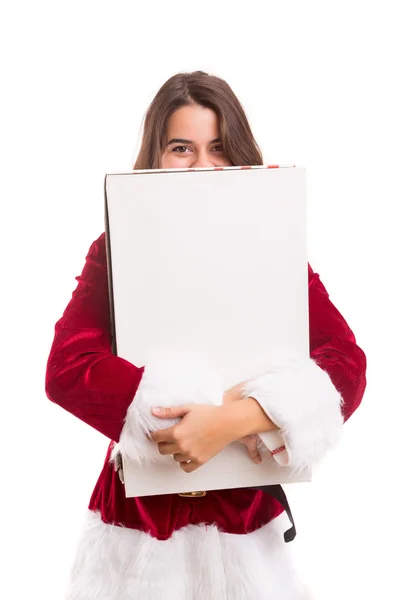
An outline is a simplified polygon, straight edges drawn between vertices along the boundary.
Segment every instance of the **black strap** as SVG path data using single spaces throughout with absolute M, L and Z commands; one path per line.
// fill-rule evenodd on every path
M 284 508 L 292 525 L 284 534 L 284 538 L 286 543 L 293 541 L 296 536 L 296 529 L 291 510 L 285 493 L 283 489 L 280 485 L 267 485 L 263 486 L 252 486 L 252 489 L 257 489 L 269 494 L 277 500 Z

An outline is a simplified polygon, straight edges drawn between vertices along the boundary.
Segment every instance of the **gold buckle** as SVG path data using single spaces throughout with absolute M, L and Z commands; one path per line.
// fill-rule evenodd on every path
M 180 493 L 178 495 L 182 497 L 187 497 L 191 498 L 198 497 L 204 497 L 207 493 L 207 491 L 196 491 L 192 492 Z

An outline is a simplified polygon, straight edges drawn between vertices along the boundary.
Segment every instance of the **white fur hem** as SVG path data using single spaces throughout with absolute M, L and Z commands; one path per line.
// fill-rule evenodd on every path
M 71 574 L 69 588 L 66 600 L 278 600 L 305 600 L 304 592 L 301 588 L 292 564 L 291 549 L 283 540 L 283 531 L 287 527 L 286 516 L 282 515 L 260 529 L 246 535 L 222 533 L 215 526 L 189 525 L 177 531 L 167 541 L 160 541 L 141 531 L 104 524 L 98 513 L 89 513 L 84 528 Z
M 111 456 L 112 461 L 119 452 L 124 459 L 142 462 L 163 462 L 172 460 L 170 456 L 162 456 L 158 451 L 157 445 L 146 438 L 147 434 L 158 429 L 164 429 L 176 424 L 180 419 L 169 420 L 156 418 L 151 412 L 151 408 L 156 406 L 163 407 L 169 407 L 196 404 L 221 405 L 223 401 L 223 386 L 216 374 L 208 366 L 187 358 L 177 360 L 165 359 L 160 362 L 156 361 L 146 366 L 142 380 L 128 411 L 118 444 L 115 445 Z
M 270 419 L 280 428 L 279 432 L 259 434 L 261 439 L 270 451 L 280 445 L 280 438 L 286 447 L 286 451 L 275 455 L 275 459 L 281 464 L 290 466 L 296 470 L 313 467 L 328 450 L 336 446 L 340 438 L 343 421 L 341 410 L 342 401 L 341 396 L 333 384 L 329 376 L 312 358 L 306 360 L 294 362 L 284 367 L 275 369 L 247 383 L 244 392 L 244 396 L 256 398 Z

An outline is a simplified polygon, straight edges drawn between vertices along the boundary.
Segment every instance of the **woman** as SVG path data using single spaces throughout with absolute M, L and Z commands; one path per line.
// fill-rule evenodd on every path
M 72 572 L 68 599 L 73 600 L 155 600 L 159 598 L 175 600 L 296 600 L 304 597 L 291 565 L 284 539 L 285 517 L 281 504 L 269 494 L 253 489 L 220 490 L 192 497 L 177 494 L 127 499 L 115 463 L 120 455 L 133 459 L 176 459 L 184 471 L 192 472 L 234 440 L 243 441 L 255 463 L 268 456 L 295 469 L 313 464 L 336 444 L 344 421 L 352 414 L 361 401 L 365 387 L 366 360 L 345 320 L 331 302 L 319 276 L 309 268 L 310 358 L 227 390 L 221 407 L 194 403 L 176 409 L 171 398 L 185 400 L 193 396 L 191 375 L 179 367 L 165 378 L 155 365 L 136 366 L 112 354 L 105 245 L 104 233 L 91 246 L 75 292 L 56 328 L 46 374 L 46 391 L 49 398 L 111 439 L 102 471 L 90 501 L 88 517 Z M 225 81 L 201 72 L 174 75 L 159 90 L 147 113 L 141 149 L 134 168 L 215 167 L 229 165 L 262 165 L 262 158 L 241 105 Z M 207 398 L 207 382 L 200 379 L 201 392 Z

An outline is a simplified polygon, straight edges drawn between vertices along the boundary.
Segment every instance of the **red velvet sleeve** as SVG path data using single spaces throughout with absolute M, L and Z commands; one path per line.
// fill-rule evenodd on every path
M 125 360 L 112 354 L 111 349 L 111 339 L 105 235 L 104 233 L 91 245 L 81 277 L 77 277 L 78 285 L 61 319 L 56 323 L 54 339 L 48 360 L 46 374 L 46 393 L 48 398 L 111 439 L 118 442 L 128 408 L 134 397 L 142 377 L 143 368 L 139 368 Z
M 364 353 L 358 346 L 354 335 L 344 318 L 331 302 L 328 294 L 317 273 L 316 274 L 309 265 L 309 308 L 310 330 L 310 348 L 311 356 L 323 370 L 327 372 L 336 388 L 341 393 L 343 400 L 342 414 L 346 421 L 360 404 L 366 387 L 366 358 Z

